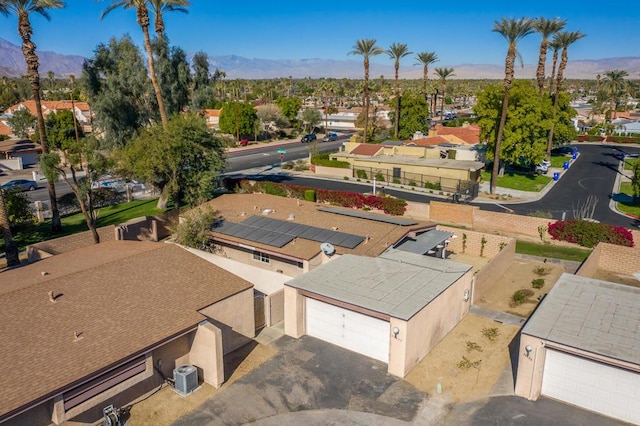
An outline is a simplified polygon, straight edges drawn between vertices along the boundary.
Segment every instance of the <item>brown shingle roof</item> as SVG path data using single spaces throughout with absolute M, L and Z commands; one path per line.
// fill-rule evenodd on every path
M 377 256 L 399 240 L 408 233 L 414 230 L 435 226 L 435 224 L 423 222 L 410 226 L 404 226 L 319 211 L 318 208 L 327 205 L 263 194 L 227 194 L 212 200 L 210 204 L 219 214 L 225 220 L 237 223 L 242 221 L 253 215 L 262 215 L 263 209 L 270 209 L 274 211 L 267 216 L 274 219 L 287 220 L 290 214 L 294 215 L 294 223 L 303 224 L 326 229 L 357 235 L 363 237 L 369 236 L 369 241 L 361 243 L 353 249 L 336 246 L 336 251 L 340 254 L 346 253 L 369 256 Z M 212 232 L 214 238 L 225 241 L 229 241 L 253 247 L 259 250 L 267 251 L 305 260 L 311 259 L 320 253 L 320 243 L 302 238 L 298 238 L 280 248 L 254 242 L 240 238 Z
M 383 145 L 371 144 L 360 144 L 354 149 L 349 154 L 372 156 L 376 155 L 379 151 L 383 149 Z
M 0 295 L 0 342 L 0 375 L 2 382 L 0 389 L 0 417 L 36 400 L 58 392 L 67 386 L 129 357 L 143 352 L 156 343 L 194 327 L 205 318 L 196 311 L 249 288 L 251 284 L 174 245 L 148 242 L 112 241 L 55 256 L 30 265 L 1 273 L 0 282 L 17 284 L 20 280 L 33 284 Z M 48 290 L 62 295 L 55 304 L 49 301 Z M 81 339 L 74 342 L 74 331 L 81 333 Z

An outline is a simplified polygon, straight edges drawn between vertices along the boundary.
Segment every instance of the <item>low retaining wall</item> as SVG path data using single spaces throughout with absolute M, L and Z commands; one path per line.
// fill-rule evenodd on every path
M 580 267 L 576 274 L 581 276 L 592 277 L 599 270 L 607 271 L 629 275 L 640 271 L 640 256 L 637 249 L 605 243 L 599 243 L 586 261 Z
M 89 231 L 82 232 L 67 236 L 53 239 L 30 245 L 26 247 L 29 263 L 63 253 L 81 248 L 90 246 L 94 244 L 92 233 Z M 115 226 L 111 225 L 97 229 L 101 242 L 116 240 Z

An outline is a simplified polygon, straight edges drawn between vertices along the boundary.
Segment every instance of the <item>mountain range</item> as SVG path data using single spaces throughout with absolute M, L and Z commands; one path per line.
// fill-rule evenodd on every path
M 362 61 L 356 60 L 308 59 L 269 59 L 249 58 L 233 55 L 209 57 L 212 72 L 215 68 L 225 71 L 227 79 L 241 78 L 245 79 L 298 78 L 362 78 L 363 72 Z M 631 78 L 640 78 L 640 57 L 624 57 L 590 60 L 569 60 L 564 78 L 573 79 L 595 79 L 598 74 L 602 75 L 608 70 L 618 69 L 626 70 Z M 80 75 L 85 58 L 77 55 L 65 55 L 47 51 L 38 51 L 41 75 L 46 75 L 48 71 L 53 71 L 57 76 Z M 0 76 L 17 77 L 25 73 L 25 64 L 23 55 L 20 47 L 0 38 Z M 438 67 L 451 67 L 455 69 L 453 79 L 501 79 L 505 76 L 503 65 L 479 64 L 462 64 L 446 65 L 437 63 Z M 371 78 L 377 78 L 382 74 L 387 80 L 394 77 L 394 66 L 372 62 L 370 68 Z M 400 79 L 422 79 L 422 68 L 418 66 L 405 66 L 400 67 Z M 516 78 L 535 78 L 536 63 L 516 68 Z M 435 78 L 432 71 L 429 78 Z

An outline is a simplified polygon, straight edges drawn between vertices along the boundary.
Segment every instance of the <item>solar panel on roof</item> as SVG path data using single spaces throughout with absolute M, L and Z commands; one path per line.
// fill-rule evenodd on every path
M 325 229 L 261 216 L 252 216 L 239 223 L 224 222 L 214 230 L 225 235 L 233 236 L 262 244 L 278 247 L 282 247 L 290 242 L 295 238 L 301 238 L 323 243 L 327 242 L 334 245 L 351 249 L 356 247 L 365 239 L 361 236 L 340 232 Z
M 333 207 L 322 207 L 318 208 L 318 212 L 319 211 L 353 217 L 398 225 L 403 226 L 409 226 L 418 224 L 419 222 L 408 219 L 399 218 L 380 215 L 380 214 L 364 212 L 362 211 L 341 209 Z

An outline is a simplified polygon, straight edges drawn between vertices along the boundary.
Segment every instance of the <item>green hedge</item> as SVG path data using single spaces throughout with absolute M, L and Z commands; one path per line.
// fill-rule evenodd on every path
M 319 166 L 338 168 L 342 168 L 346 169 L 350 168 L 350 163 L 343 161 L 335 160 L 331 160 L 328 153 L 322 153 L 324 154 L 319 154 L 311 157 L 311 164 Z

